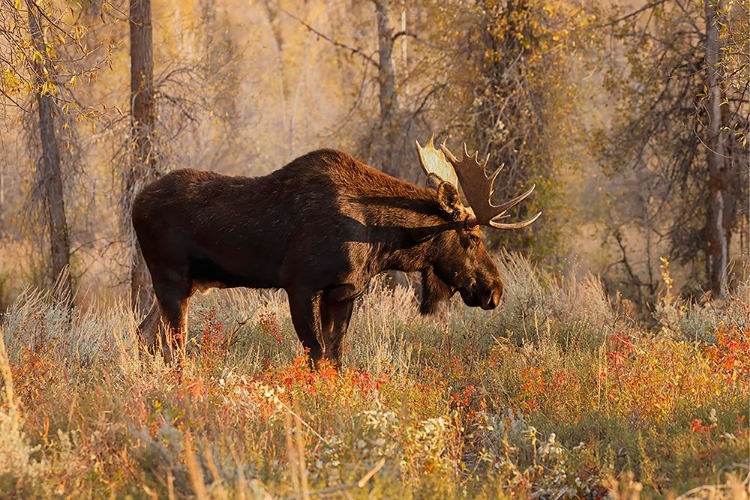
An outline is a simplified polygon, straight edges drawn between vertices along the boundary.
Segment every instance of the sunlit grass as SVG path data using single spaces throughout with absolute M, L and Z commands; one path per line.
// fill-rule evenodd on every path
M 246 291 L 217 292 L 196 298 L 191 306 L 189 355 L 179 373 L 155 358 L 139 358 L 132 315 L 123 304 L 96 307 L 70 315 L 42 292 L 25 292 L 6 313 L 2 327 L 5 349 L 0 351 L 0 371 L 5 382 L 0 411 L 0 490 L 3 497 L 148 498 L 303 498 L 307 497 L 392 498 L 602 497 L 608 493 L 615 498 L 704 492 L 731 498 L 746 488 L 749 467 L 748 396 L 750 389 L 750 307 L 742 289 L 719 309 L 687 306 L 672 298 L 659 305 L 656 328 L 646 332 L 608 301 L 595 279 L 556 279 L 518 258 L 509 258 L 502 270 L 507 289 L 503 305 L 494 312 L 468 309 L 457 300 L 435 318 L 419 317 L 413 295 L 406 289 L 391 290 L 378 281 L 359 303 L 344 347 L 344 368 L 339 374 L 327 366 L 310 373 L 293 329 L 283 293 Z

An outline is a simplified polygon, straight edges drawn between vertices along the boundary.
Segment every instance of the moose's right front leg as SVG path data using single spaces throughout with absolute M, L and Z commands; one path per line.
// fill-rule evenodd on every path
M 302 289 L 291 288 L 286 290 L 288 293 L 292 322 L 299 339 L 314 365 L 322 358 L 322 349 L 319 340 L 321 336 L 322 325 L 321 320 L 321 300 L 322 292 Z
M 338 302 L 329 300 L 329 297 L 324 296 L 322 303 L 323 332 L 324 354 L 325 358 L 330 361 L 336 370 L 340 370 L 341 366 L 341 346 L 343 338 L 348 328 L 354 305 L 354 299 L 350 299 Z

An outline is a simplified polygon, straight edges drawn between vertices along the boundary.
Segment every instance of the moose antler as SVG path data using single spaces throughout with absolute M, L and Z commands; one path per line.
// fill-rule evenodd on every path
M 535 221 L 541 215 L 541 211 L 526 221 L 515 223 L 502 223 L 498 221 L 507 217 L 506 212 L 529 196 L 535 190 L 535 184 L 526 192 L 506 202 L 496 206 L 492 204 L 491 199 L 494 192 L 494 182 L 503 167 L 502 164 L 489 179 L 486 175 L 486 166 L 489 160 L 489 153 L 482 164 L 478 159 L 478 152 L 470 156 L 464 143 L 464 158 L 459 161 L 443 143 L 440 148 L 454 168 L 468 203 L 474 211 L 476 218 L 476 224 L 489 226 L 502 229 L 514 229 L 526 227 Z
M 474 221 L 470 221 L 470 225 L 484 225 L 501 229 L 516 229 L 526 227 L 539 218 L 541 211 L 526 221 L 515 223 L 503 223 L 498 221 L 509 217 L 506 212 L 529 196 L 535 190 L 535 184 L 526 192 L 506 202 L 496 206 L 492 204 L 491 199 L 494 192 L 494 182 L 503 167 L 498 168 L 491 178 L 486 177 L 485 169 L 489 159 L 489 153 L 482 164 L 478 159 L 478 152 L 473 155 L 469 155 L 464 143 L 464 158 L 459 161 L 443 143 L 440 150 L 435 149 L 432 136 L 427 145 L 422 148 L 417 141 L 417 149 L 422 167 L 428 175 L 432 174 L 436 175 L 444 181 L 451 182 L 458 187 L 459 181 L 468 203 L 475 215 Z
M 434 147 L 434 134 L 424 147 L 420 146 L 419 142 L 415 140 L 420 163 L 427 176 L 435 175 L 443 181 L 449 182 L 458 188 L 458 181 L 455 170 L 447 160 L 443 152 Z

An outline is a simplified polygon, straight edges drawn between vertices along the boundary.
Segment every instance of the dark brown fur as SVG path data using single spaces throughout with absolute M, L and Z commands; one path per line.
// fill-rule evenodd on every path
M 288 294 L 292 319 L 299 338 L 315 362 L 324 357 L 339 366 L 341 341 L 347 329 L 354 302 L 373 276 L 386 270 L 421 271 L 423 278 L 422 314 L 434 313 L 439 303 L 459 291 L 466 304 L 491 309 L 497 306 L 503 288 L 496 265 L 483 247 L 479 228 L 466 229 L 465 221 L 468 215 L 454 186 L 443 182 L 435 189 L 423 189 L 380 172 L 337 150 L 319 150 L 300 157 L 269 175 L 257 178 L 233 177 L 189 169 L 175 171 L 145 187 L 134 201 L 133 224 L 152 279 L 157 303 L 139 328 L 143 342 L 152 349 L 157 342 L 156 331 L 161 316 L 174 338 L 162 334 L 164 358 L 172 359 L 172 349 L 184 342 L 189 298 L 196 290 L 211 287 L 284 288 Z

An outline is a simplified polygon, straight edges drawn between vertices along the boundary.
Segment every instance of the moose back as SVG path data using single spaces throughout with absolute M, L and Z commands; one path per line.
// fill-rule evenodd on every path
M 492 309 L 498 305 L 503 289 L 499 272 L 482 243 L 479 225 L 471 207 L 463 205 L 456 185 L 434 176 L 436 188 L 422 188 L 385 174 L 340 151 L 326 149 L 308 153 L 265 177 L 229 177 L 210 172 L 187 169 L 174 171 L 146 186 L 134 199 L 132 221 L 146 263 L 151 275 L 157 301 L 139 327 L 140 341 L 152 350 L 160 344 L 164 358 L 170 362 L 184 343 L 187 331 L 187 310 L 190 297 L 195 291 L 215 287 L 281 288 L 287 291 L 293 324 L 300 341 L 315 363 L 324 357 L 340 367 L 341 341 L 347 330 L 355 299 L 362 294 L 371 278 L 385 270 L 418 271 L 422 275 L 423 297 L 420 309 L 424 315 L 435 311 L 438 304 L 458 291 L 466 305 Z

